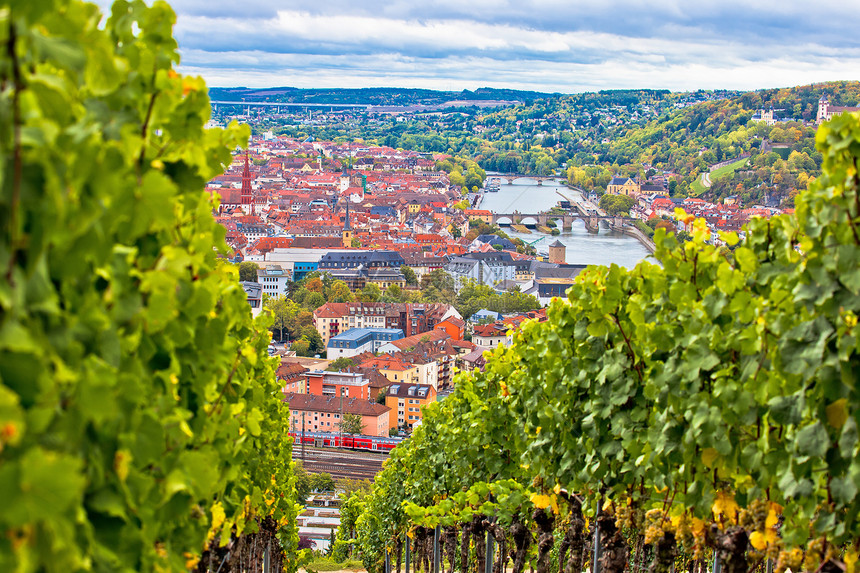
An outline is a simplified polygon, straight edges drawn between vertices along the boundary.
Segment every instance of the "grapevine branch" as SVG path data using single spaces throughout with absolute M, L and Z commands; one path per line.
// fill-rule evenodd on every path
M 230 373 L 224 383 L 216 400 L 207 414 L 207 418 L 211 416 L 217 408 L 232 380 L 238 368 L 239 363 L 239 359 L 241 355 L 241 350 L 239 350 L 236 356 Z
M 852 179 L 855 187 L 854 198 L 855 207 L 857 208 L 858 213 L 860 213 L 860 195 L 858 195 L 857 190 L 858 186 L 860 186 L 860 175 L 857 174 L 858 162 L 856 156 L 853 161 L 855 173 Z M 856 228 L 855 217 L 851 212 L 850 207 L 846 208 L 848 216 L 848 220 L 854 239 L 856 245 L 860 245 L 860 237 Z
M 18 231 L 18 220 L 23 167 L 22 162 L 21 135 L 21 128 L 20 91 L 25 89 L 20 66 L 16 53 L 17 32 L 14 20 L 9 18 L 9 36 L 6 43 L 7 55 L 11 63 L 13 84 L 12 89 L 13 141 L 13 162 L 12 195 L 10 210 L 10 236 L 11 252 L 9 264 L 6 275 L 7 280 L 11 282 L 13 269 L 15 268 L 20 239 Z
M 633 367 L 637 374 L 640 381 L 643 381 L 644 377 L 642 370 L 642 365 L 640 361 L 639 362 L 631 343 L 630 339 L 625 332 L 616 311 L 611 315 L 623 338 L 627 347 L 629 356 L 633 364 Z
M 149 124 L 151 120 L 156 99 L 160 92 L 154 89 L 149 99 L 147 111 L 141 128 L 141 136 L 142 140 L 140 153 L 138 157 L 137 167 L 138 175 L 138 183 L 140 184 L 147 143 L 146 141 L 148 132 Z M 157 67 L 153 73 L 153 82 L 157 71 Z

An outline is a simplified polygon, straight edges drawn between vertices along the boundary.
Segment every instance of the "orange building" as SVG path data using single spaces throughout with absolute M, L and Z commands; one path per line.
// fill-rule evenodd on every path
M 461 319 L 452 316 L 444 320 L 437 325 L 433 330 L 440 330 L 446 332 L 452 340 L 463 340 L 465 333 L 465 322 Z
M 368 379 L 361 373 L 313 371 L 306 374 L 307 388 L 306 393 L 321 396 L 332 396 L 363 399 L 369 401 L 371 398 Z
M 297 363 L 283 359 L 276 373 L 277 379 L 282 385 L 282 392 L 295 392 L 302 393 L 306 392 L 306 381 L 305 374 L 308 369 Z
M 473 209 L 466 209 L 465 212 L 466 217 L 471 220 L 474 219 L 478 219 L 488 224 L 492 224 L 493 220 L 493 215 L 492 211 L 487 210 Z
M 290 430 L 295 432 L 308 431 L 339 433 L 341 420 L 345 414 L 361 415 L 364 435 L 381 436 L 388 436 L 390 427 L 389 418 L 390 408 L 385 405 L 370 402 L 366 400 L 357 398 L 343 398 L 335 396 L 319 396 L 308 394 L 299 394 L 289 393 L 284 397 L 290 408 Z
M 386 406 L 391 410 L 389 422 L 391 428 L 411 428 L 422 419 L 422 407 L 436 401 L 437 392 L 432 386 L 415 384 L 394 384 L 389 387 L 386 397 Z

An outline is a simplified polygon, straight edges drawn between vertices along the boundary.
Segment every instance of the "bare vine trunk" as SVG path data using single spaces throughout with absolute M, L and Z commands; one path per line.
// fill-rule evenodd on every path
M 478 573 L 484 573 L 486 565 L 486 526 L 489 522 L 484 515 L 477 515 L 473 517 L 472 526 L 472 536 L 475 546 L 475 571 Z
M 600 538 L 602 555 L 600 559 L 600 566 L 602 573 L 622 573 L 627 565 L 628 553 L 629 553 L 627 545 L 620 532 L 615 525 L 615 516 L 607 513 L 602 513 L 596 519 L 600 534 Z
M 672 569 L 677 554 L 676 547 L 676 541 L 674 533 L 664 531 L 664 535 L 657 540 L 655 544 L 654 558 L 649 568 L 649 573 L 669 573 Z
M 570 553 L 564 568 L 563 573 L 579 573 L 584 570 L 585 552 L 586 539 L 585 538 L 585 522 L 581 508 L 581 503 L 574 498 L 569 501 L 570 509 L 570 522 L 567 533 L 565 537 L 568 541 L 569 545 Z
M 746 555 L 749 541 L 746 531 L 743 528 L 735 526 L 727 528 L 723 533 L 713 524 L 710 530 L 709 540 L 713 545 L 721 561 L 722 568 L 724 573 L 746 573 L 748 568 Z
M 422 569 L 425 573 L 431 573 L 432 553 L 432 541 L 433 537 L 432 533 L 432 529 L 421 527 L 416 537 L 419 550 L 420 562 Z
M 509 529 L 513 543 L 513 573 L 522 573 L 524 566 L 527 553 L 532 541 L 530 532 L 521 521 L 517 520 L 512 523 Z
M 553 528 L 555 519 L 553 514 L 548 512 L 544 509 L 536 508 L 532 514 L 532 518 L 536 524 L 538 529 L 538 542 L 537 573 L 549 573 L 550 563 L 550 553 L 554 544 Z
M 489 529 L 498 547 L 496 554 L 496 558 L 493 570 L 494 573 L 505 573 L 505 566 L 507 562 L 507 540 L 505 530 L 499 524 L 494 523 L 491 524 Z
M 442 538 L 444 541 L 444 553 L 447 557 L 449 564 L 449 573 L 454 573 L 456 565 L 456 556 L 458 532 L 458 528 L 454 526 L 444 528 Z M 444 571 L 444 567 L 440 567 L 440 570 Z
M 284 555 L 277 537 L 277 524 L 272 518 L 268 517 L 260 521 L 258 531 L 237 537 L 233 536 L 229 542 L 222 548 L 219 544 L 219 540 L 214 540 L 202 555 L 195 570 L 199 573 L 214 572 L 219 569 L 223 573 L 235 572 L 253 568 L 259 569 L 262 565 L 266 549 L 269 548 L 270 560 L 273 570 L 277 568 L 283 569 Z
M 471 523 L 465 523 L 462 528 L 460 552 L 460 573 L 468 573 L 468 569 L 471 537 Z

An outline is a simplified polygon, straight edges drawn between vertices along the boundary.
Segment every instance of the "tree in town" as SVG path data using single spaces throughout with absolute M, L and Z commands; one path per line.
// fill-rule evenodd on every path
M 634 198 L 626 195 L 604 194 L 600 199 L 599 204 L 600 208 L 610 215 L 624 215 L 629 214 L 630 209 L 635 203 Z
M 301 339 L 308 342 L 309 347 L 308 350 L 309 354 L 312 355 L 325 352 L 325 346 L 321 336 L 314 326 L 308 325 L 303 328 L 302 331 Z
M 354 300 L 354 296 L 345 282 L 341 280 L 336 280 L 331 287 L 328 298 L 328 302 L 334 302 L 338 303 L 347 302 L 351 302 Z
M 393 302 L 398 302 L 402 294 L 402 290 L 398 284 L 394 284 L 385 289 L 385 298 Z
M 418 281 L 415 273 L 413 269 L 408 266 L 404 264 L 400 268 L 400 272 L 404 275 L 407 285 L 414 286 L 418 286 Z
M 258 282 L 258 277 L 257 272 L 259 268 L 255 262 L 249 261 L 243 261 L 239 263 L 239 281 Z
M 298 306 L 290 300 L 284 296 L 266 298 L 263 304 L 264 308 L 270 311 L 273 321 L 270 329 L 278 332 L 277 341 L 284 341 L 285 330 L 287 330 L 294 325 Z
M 359 296 L 359 300 L 363 302 L 377 302 L 382 296 L 382 292 L 379 286 L 373 283 L 368 283 L 362 290 Z
M 350 367 L 354 366 L 354 359 L 347 357 L 340 357 L 336 359 L 331 361 L 326 368 L 327 371 L 331 371 L 338 372 L 345 370 Z
M 358 435 L 364 433 L 364 424 L 361 415 L 347 413 L 342 416 L 339 426 L 340 431 L 345 434 L 354 435 Z

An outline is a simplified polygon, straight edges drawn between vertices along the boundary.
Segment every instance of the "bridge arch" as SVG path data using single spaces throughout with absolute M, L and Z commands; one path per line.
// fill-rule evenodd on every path
M 520 220 L 520 224 L 529 227 L 536 227 L 540 222 L 534 217 L 530 216 L 526 216 Z
M 500 226 L 510 226 L 513 224 L 513 220 L 508 216 L 501 216 L 496 219 L 496 224 Z

